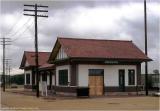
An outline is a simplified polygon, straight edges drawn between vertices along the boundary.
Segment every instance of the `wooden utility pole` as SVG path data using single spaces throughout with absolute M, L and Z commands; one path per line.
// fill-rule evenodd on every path
M 6 74 L 5 72 L 6 79 L 5 77 L 6 86 L 7 88 L 8 78 L 8 63 L 9 65 L 8 61 L 9 62 L 8 60 L 6 61 L 5 62 L 6 67 L 5 65 L 6 69 Z
M 6 69 L 6 84 L 8 82 L 9 87 L 10 86 L 10 82 L 9 84 L 10 78 L 10 65 L 9 65 L 11 61 L 11 59 L 5 59 Z
M 5 51 L 6 45 L 12 45 L 8 43 L 12 42 L 10 40 L 10 38 L 3 38 L 5 37 L 1 38 L 0 39 L 2 39 L 2 41 L 0 41 L 1 42 L 3 43 L 1 44 L 3 47 L 3 74 L 2 78 L 3 82 L 2 80 L 3 85 L 2 83 L 3 87 L 3 92 L 5 92 Z
M 36 96 L 39 97 L 39 73 L 38 69 L 39 65 L 38 56 L 38 33 L 37 22 L 37 18 L 40 17 L 49 17 L 46 15 L 38 15 L 37 12 L 48 12 L 48 10 L 41 10 L 43 9 L 39 10 L 38 11 L 38 7 L 47 8 L 48 8 L 48 6 L 44 6 L 35 4 L 36 5 L 23 5 L 29 7 L 34 7 L 34 11 L 33 9 L 24 9 L 25 12 L 34 12 L 34 14 L 26 14 L 26 13 L 23 15 L 28 16 L 34 16 L 35 18 L 35 56 L 36 70 L 36 81 L 37 79 L 36 84 Z
M 144 0 L 144 20 L 145 34 L 145 54 L 147 57 L 148 53 L 147 50 L 148 52 L 147 47 L 147 17 L 146 4 L 146 0 Z M 145 65 L 145 90 L 147 96 L 148 94 L 148 63 L 146 60 Z
M 9 65 L 9 88 L 11 88 L 11 76 L 10 78 L 11 67 Z

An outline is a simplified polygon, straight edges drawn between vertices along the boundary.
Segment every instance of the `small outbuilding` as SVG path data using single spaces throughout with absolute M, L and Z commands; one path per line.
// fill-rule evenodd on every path
M 77 89 L 84 88 L 89 88 L 89 96 L 96 96 L 103 95 L 108 92 L 124 92 L 137 91 L 137 87 L 141 84 L 141 63 L 147 61 L 151 61 L 151 59 L 146 56 L 132 41 L 116 40 L 109 40 L 87 39 L 64 38 L 63 38 L 58 38 L 56 42 L 49 58 L 49 63 L 54 64 L 55 66 L 55 86 L 53 86 L 57 93 L 59 92 L 68 93 L 76 93 Z M 22 64 L 28 65 L 27 61 Z M 23 60 L 25 62 L 25 56 Z

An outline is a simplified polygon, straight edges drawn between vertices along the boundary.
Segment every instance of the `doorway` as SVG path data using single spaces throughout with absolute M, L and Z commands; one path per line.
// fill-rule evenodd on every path
M 99 96 L 103 95 L 104 91 L 104 73 L 103 69 L 90 69 L 89 72 L 89 92 L 90 96 Z
M 126 91 L 125 90 L 125 70 L 121 69 L 123 70 L 119 70 L 119 90 L 122 92 Z

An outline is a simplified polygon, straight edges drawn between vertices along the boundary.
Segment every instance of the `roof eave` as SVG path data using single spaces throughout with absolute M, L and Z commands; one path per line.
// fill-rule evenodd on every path
M 70 57 L 70 59 L 74 60 L 72 59 L 86 60 L 112 60 L 125 61 L 129 61 L 142 62 L 147 62 L 148 60 L 148 62 L 153 60 L 149 58 L 146 59 L 142 58 L 137 59 L 131 58 L 107 58 L 93 57 L 95 58 L 87 57 Z
M 86 57 L 68 57 L 70 58 L 62 59 L 58 60 L 50 61 L 53 65 L 54 64 L 65 61 L 69 60 L 74 61 L 78 61 L 76 60 L 81 61 L 81 60 L 84 61 L 107 61 L 105 60 L 114 61 L 122 61 L 137 62 L 141 62 L 139 63 L 144 62 L 151 61 L 153 60 L 149 58 L 147 59 L 138 59 L 124 58 L 102 58 L 94 57 L 96 58 Z

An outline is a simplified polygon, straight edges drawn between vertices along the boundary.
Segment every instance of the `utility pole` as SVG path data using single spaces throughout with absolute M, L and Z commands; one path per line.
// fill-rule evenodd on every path
M 11 88 L 11 79 L 10 74 L 11 68 L 9 64 L 9 88 Z
M 36 90 L 36 96 L 39 97 L 39 73 L 38 69 L 39 65 L 38 56 L 38 33 L 37 22 L 37 18 L 40 17 L 49 17 L 46 15 L 40 15 L 36 13 L 41 12 L 48 12 L 48 10 L 41 10 L 43 9 L 39 10 L 38 9 L 39 7 L 44 8 L 48 8 L 48 6 L 39 5 L 35 4 L 36 5 L 25 5 L 23 6 L 29 7 L 33 7 L 34 9 L 35 10 L 31 9 L 24 9 L 24 12 L 34 12 L 34 14 L 26 14 L 26 13 L 23 15 L 28 16 L 34 16 L 35 18 L 35 56 L 36 70 L 36 81 L 37 79 L 36 84 L 36 88 L 37 92 Z
M 6 84 L 7 82 L 10 87 L 10 82 L 9 84 L 10 78 L 10 65 L 9 65 L 11 61 L 11 59 L 5 59 L 6 69 Z
M 9 63 L 8 59 L 6 62 L 5 60 L 6 70 L 5 78 L 6 76 L 5 80 L 6 84 L 6 89 L 8 85 L 7 86 L 8 80 L 8 63 L 9 65 L 8 61 Z
M 2 81 L 3 85 L 3 92 L 5 92 L 5 51 L 6 45 L 12 45 L 8 43 L 12 42 L 10 40 L 10 38 L 3 38 L 5 37 L 1 38 L 0 39 L 2 39 L 2 41 L 0 41 L 1 42 L 3 43 L 1 44 L 3 47 L 3 77 L 2 75 L 3 83 Z
M 144 20 L 145 34 L 145 55 L 147 56 L 148 55 L 147 48 L 147 17 L 146 4 L 146 0 L 144 0 Z M 145 65 L 145 87 L 146 97 L 148 94 L 148 63 L 146 60 Z

